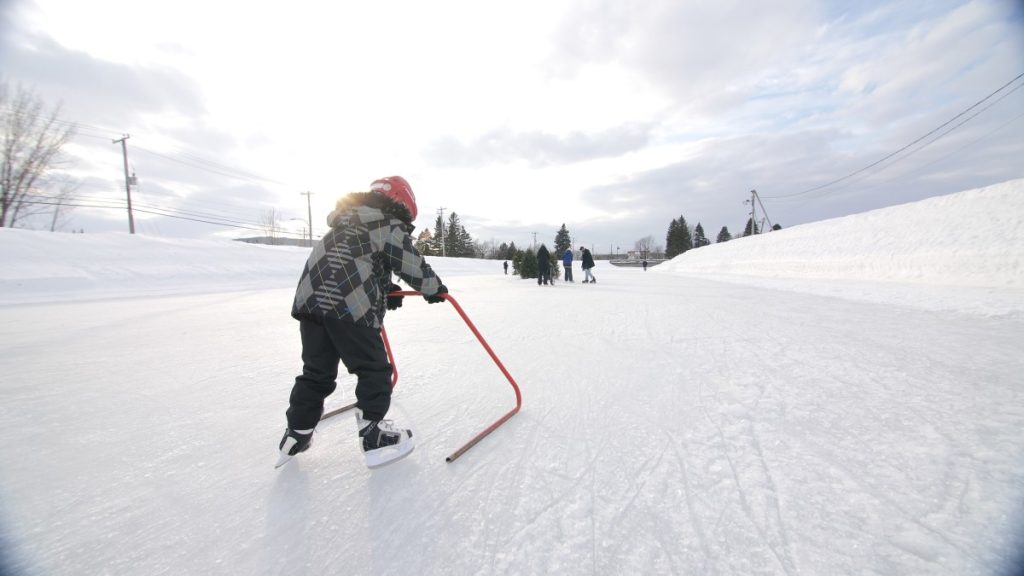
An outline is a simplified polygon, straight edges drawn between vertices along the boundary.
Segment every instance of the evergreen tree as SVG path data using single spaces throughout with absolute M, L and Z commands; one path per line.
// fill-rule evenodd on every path
M 752 217 L 749 218 L 744 231 L 743 237 L 749 236 L 753 234 L 760 234 L 761 232 L 760 227 L 754 222 Z M 753 232 L 750 231 L 753 229 Z
M 561 277 L 561 270 L 560 266 L 561 262 L 561 254 L 554 251 L 549 251 L 549 268 L 551 271 L 551 277 L 552 283 Z
M 445 227 L 445 233 L 443 241 L 444 245 L 445 255 L 451 257 L 472 257 L 475 253 L 475 247 L 473 243 L 473 239 L 462 225 L 457 213 L 453 212 L 449 216 L 448 221 Z
M 523 251 L 520 253 L 518 269 L 521 278 L 526 279 L 537 278 L 539 273 L 537 263 L 536 252 L 529 252 Z
M 520 275 L 520 271 L 524 252 L 521 250 L 517 249 L 512 252 L 510 257 L 512 265 L 513 273 L 515 275 Z
M 706 238 L 704 230 L 701 224 L 702 223 L 698 223 L 694 230 L 694 237 L 693 239 L 694 247 L 697 248 L 710 244 L 710 240 Z
M 509 245 L 503 241 L 499 246 L 495 255 L 495 259 L 502 260 L 508 260 Z
M 680 216 L 678 220 L 678 227 L 677 231 L 679 254 L 681 254 L 693 248 L 693 243 L 690 229 L 684 217 Z
M 562 255 L 567 249 L 571 249 L 571 240 L 569 232 L 564 223 L 558 231 L 555 238 L 554 245 L 555 246 L 553 254 Z
M 694 245 L 689 227 L 684 217 L 680 216 L 678 219 L 674 219 L 670 224 L 668 233 L 666 239 L 666 258 L 672 258 L 693 248 Z
M 669 226 L 666 237 L 666 248 L 665 252 L 666 258 L 671 259 L 680 253 L 678 242 L 678 229 L 679 225 L 678 220 L 673 219 Z
M 444 224 L 440 213 L 436 218 L 433 237 L 433 255 L 448 255 L 444 250 Z
M 459 243 L 460 251 L 458 255 L 460 257 L 480 257 L 475 242 L 464 226 L 460 225 L 459 232 Z
M 731 240 L 732 236 L 727 227 L 723 226 L 717 237 L 716 242 L 719 243 L 725 242 Z
M 461 222 L 455 211 L 449 214 L 448 220 L 445 226 L 445 232 L 444 245 L 447 256 L 452 257 L 458 256 L 461 250 L 461 239 L 460 234 Z

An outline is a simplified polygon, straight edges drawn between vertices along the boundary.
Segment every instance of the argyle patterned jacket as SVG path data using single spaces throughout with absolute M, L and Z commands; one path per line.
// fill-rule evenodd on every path
M 314 247 L 305 265 L 297 287 L 291 314 L 295 319 L 311 319 L 333 317 L 369 327 L 380 328 L 386 309 L 385 302 L 388 289 L 392 282 L 392 273 L 396 274 L 414 289 L 429 297 L 436 294 L 442 282 L 414 246 L 407 212 L 403 206 L 382 195 L 374 193 L 353 193 L 342 198 L 327 219 L 331 229 Z

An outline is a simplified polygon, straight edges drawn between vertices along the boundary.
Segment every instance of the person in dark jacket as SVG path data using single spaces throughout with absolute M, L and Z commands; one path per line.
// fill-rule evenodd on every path
M 582 265 L 585 275 L 584 283 L 596 283 L 596 279 L 592 274 L 591 270 L 595 265 L 591 252 L 583 246 L 580 246 Z
M 566 249 L 562 256 L 562 261 L 565 272 L 565 281 L 570 282 L 574 282 L 573 278 L 572 269 L 573 255 L 571 247 Z
M 544 285 L 553 284 L 551 277 L 551 267 L 550 254 L 545 244 L 542 244 L 537 253 L 538 278 L 537 285 Z
M 329 232 L 314 246 L 302 272 L 290 314 L 299 321 L 302 344 L 303 372 L 296 379 L 290 395 L 286 430 L 280 442 L 278 467 L 309 447 L 327 397 L 335 391 L 339 362 L 357 376 L 355 412 L 359 438 L 367 465 L 371 468 L 388 464 L 409 454 L 414 446 L 410 430 L 395 427 L 390 420 L 384 420 L 390 406 L 392 369 L 380 332 L 385 312 L 402 306 L 402 296 L 388 296 L 401 288 L 392 282 L 393 272 L 432 303 L 442 302 L 447 289 L 415 247 L 411 234 L 417 211 L 415 197 L 407 181 L 397 175 L 372 182 L 370 192 L 348 194 L 340 199 L 328 217 Z

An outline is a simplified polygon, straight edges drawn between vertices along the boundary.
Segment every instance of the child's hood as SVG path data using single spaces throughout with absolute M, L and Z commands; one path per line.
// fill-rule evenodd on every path
M 411 216 L 405 206 L 383 195 L 370 192 L 354 192 L 346 195 L 338 199 L 335 209 L 327 216 L 327 225 L 333 227 L 337 225 L 343 213 L 354 210 L 359 210 L 361 218 L 364 222 L 388 218 L 396 218 L 410 225 Z

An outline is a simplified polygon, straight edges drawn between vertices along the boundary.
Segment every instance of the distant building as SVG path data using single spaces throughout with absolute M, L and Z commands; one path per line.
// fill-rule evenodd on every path
M 270 237 L 262 236 L 260 237 L 238 238 L 234 240 L 238 241 L 253 244 L 308 247 L 310 246 L 308 239 L 303 239 L 283 237 Z

